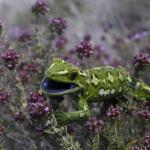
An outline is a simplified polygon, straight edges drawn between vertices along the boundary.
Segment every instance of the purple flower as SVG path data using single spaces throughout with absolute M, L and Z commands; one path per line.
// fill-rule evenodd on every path
M 19 76 L 22 82 L 26 82 L 25 83 L 30 81 L 31 79 L 31 77 L 28 71 L 24 70 L 20 70 L 19 72 Z
M 140 71 L 144 70 L 146 66 L 150 64 L 150 55 L 147 53 L 140 53 L 135 56 L 134 57 L 133 64 L 135 68 L 136 71 Z
M 6 67 L 10 70 L 14 69 L 17 63 L 18 63 L 18 58 L 19 60 L 20 55 L 16 53 L 17 52 L 13 49 L 6 49 L 8 50 L 4 50 L 6 51 L 1 54 L 1 58 L 4 60 L 5 66 Z
M 30 95 L 29 99 L 29 103 L 33 103 L 46 101 L 46 99 L 43 94 L 37 91 L 38 92 L 31 92 Z
M 89 57 L 90 57 L 91 53 L 92 55 L 94 50 L 90 42 L 88 41 L 84 41 L 80 42 L 77 46 L 76 44 L 75 51 L 78 53 L 79 57 L 84 57 L 82 56 Z
M 143 145 L 148 149 L 146 150 L 150 149 L 150 135 L 146 135 L 148 136 L 145 136 L 143 140 Z
M 85 126 L 90 133 L 96 134 L 100 132 L 102 128 L 103 122 L 103 121 L 96 118 L 96 117 L 93 117 L 89 118 L 90 119 L 86 122 Z
M 0 103 L 4 103 L 2 104 L 8 103 L 11 95 L 10 96 L 10 92 L 2 91 L 1 89 L 0 94 Z
M 150 56 L 150 46 L 146 46 L 140 51 L 143 53 L 148 53 Z
M 150 119 L 150 111 L 148 110 L 142 110 L 144 111 L 139 111 L 138 114 L 139 117 L 143 119 L 147 119 L 145 120 Z
M 23 122 L 25 118 L 23 114 L 23 113 L 18 111 L 18 112 L 15 113 L 14 116 L 15 121 L 19 122 Z
M 106 116 L 110 118 L 114 118 L 118 117 L 121 113 L 121 108 L 119 106 L 115 106 L 115 107 L 111 105 L 108 110 L 106 114 Z
M 69 124 L 68 126 L 67 124 L 67 131 L 69 134 L 73 134 L 76 130 L 76 128 L 73 124 Z
M 31 32 L 29 31 L 22 31 L 19 36 L 18 39 L 20 42 L 24 43 L 31 40 Z
M 133 150 L 150 150 L 150 134 L 148 134 L 143 138 L 141 139 L 143 140 L 140 140 L 138 145 L 134 147 L 133 146 Z
M 30 116 L 34 119 L 39 119 L 45 116 L 50 110 L 47 102 L 37 102 L 35 103 L 29 103 L 28 107 Z
M 37 0 L 36 2 L 32 7 L 32 12 L 36 15 L 40 14 L 45 15 L 49 10 L 47 2 L 44 0 Z
M 23 70 L 27 71 L 28 72 L 33 72 L 34 73 L 38 71 L 38 70 L 37 66 L 38 68 L 37 64 L 33 63 L 28 63 L 30 64 L 26 64 L 23 68 Z
M 22 67 L 21 66 L 21 70 L 19 70 L 19 75 L 22 82 L 27 82 L 31 81 L 32 73 L 38 72 L 37 71 L 37 64 L 32 63 L 28 63 L 30 64 L 27 64 Z
M 66 31 L 67 25 L 67 21 L 62 17 L 57 17 L 53 18 L 53 19 L 49 21 L 49 28 L 51 32 L 56 34 L 61 35 Z
M 62 36 L 58 38 L 56 42 L 56 47 L 60 49 L 64 48 L 67 42 L 67 39 L 64 37 Z
M 48 103 L 45 98 L 44 95 L 38 92 L 32 92 L 30 95 L 28 107 L 28 109 L 30 116 L 34 119 L 40 119 L 46 115 L 47 113 L 51 111 L 50 106 L 49 107 Z

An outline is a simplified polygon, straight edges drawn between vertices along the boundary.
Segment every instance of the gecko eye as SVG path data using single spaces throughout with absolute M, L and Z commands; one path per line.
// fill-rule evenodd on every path
M 72 74 L 71 72 L 71 80 L 75 80 L 78 74 L 77 72 L 73 72 Z

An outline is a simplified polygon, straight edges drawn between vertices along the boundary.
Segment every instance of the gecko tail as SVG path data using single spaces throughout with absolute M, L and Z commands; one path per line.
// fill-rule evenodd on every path
M 135 99 L 139 101 L 148 100 L 150 100 L 150 86 L 149 86 L 142 82 L 137 82 L 134 92 L 133 91 Z

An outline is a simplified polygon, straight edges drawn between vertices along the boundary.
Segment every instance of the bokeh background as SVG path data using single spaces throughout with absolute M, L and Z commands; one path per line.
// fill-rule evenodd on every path
M 105 47 L 112 51 L 112 55 L 116 55 L 115 51 L 110 48 L 114 41 L 114 37 L 122 38 L 126 38 L 130 34 L 144 30 L 148 30 L 150 21 L 149 22 L 150 4 L 149 0 L 131 0 L 133 1 L 127 0 L 91 0 L 93 1 L 87 0 L 61 0 L 63 1 L 55 0 L 48 0 L 50 8 L 49 16 L 63 16 L 67 19 L 69 26 L 67 32 L 68 35 L 71 39 L 69 43 L 71 44 L 82 38 L 86 34 L 91 34 L 94 42 L 100 42 L 101 37 L 107 34 L 103 30 L 105 25 L 105 29 L 110 24 L 114 30 L 109 35 L 108 39 L 109 43 L 105 44 Z M 36 0 L 0 0 L 0 16 L 1 20 L 5 23 L 5 28 L 11 33 L 14 28 L 17 32 L 17 27 L 23 27 L 29 24 L 32 18 L 31 16 L 30 7 Z M 136 47 L 131 49 L 133 51 L 140 49 Z

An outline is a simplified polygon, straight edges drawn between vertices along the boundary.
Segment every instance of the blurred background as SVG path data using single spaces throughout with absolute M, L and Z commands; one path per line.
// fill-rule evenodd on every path
M 126 38 L 130 34 L 143 31 L 149 29 L 149 25 L 150 1 L 148 0 L 108 0 L 62 0 L 61 1 L 57 0 L 48 0 L 50 9 L 48 16 L 62 16 L 66 18 L 69 24 L 67 36 L 70 36 L 73 40 L 70 40 L 70 45 L 74 41 L 74 43 L 77 39 L 81 39 L 86 34 L 91 34 L 92 38 L 94 42 L 99 42 L 102 37 L 106 35 L 106 30 L 113 28 L 113 32 L 109 33 L 109 38 L 108 36 L 109 44 L 105 45 L 110 49 L 110 43 L 113 44 L 114 35 L 116 39 L 121 37 Z M 31 5 L 36 1 L 34 0 L 0 0 L 0 19 L 4 22 L 6 30 L 10 31 L 15 28 L 28 25 L 32 19 L 31 12 Z M 139 35 L 134 35 L 137 36 Z M 133 52 L 133 47 L 132 50 Z

